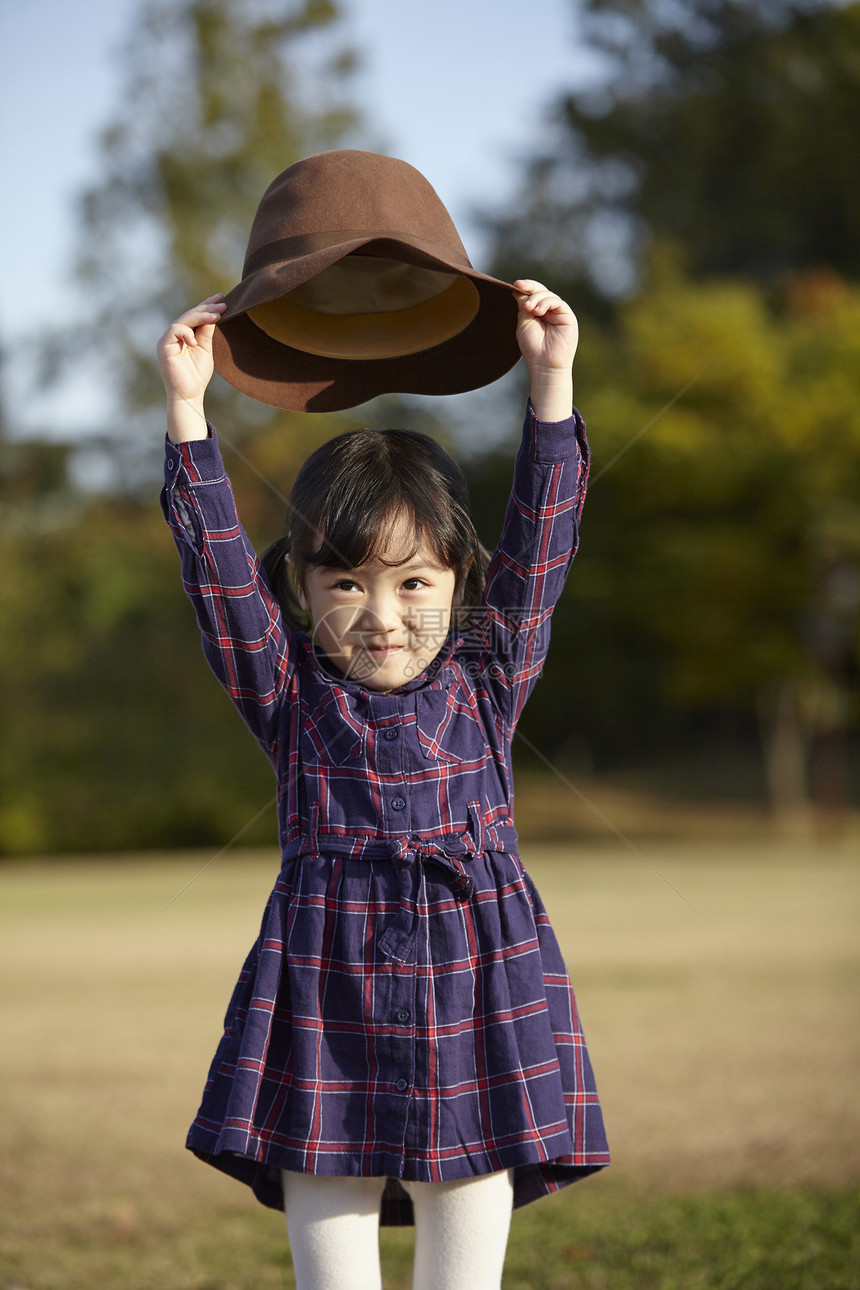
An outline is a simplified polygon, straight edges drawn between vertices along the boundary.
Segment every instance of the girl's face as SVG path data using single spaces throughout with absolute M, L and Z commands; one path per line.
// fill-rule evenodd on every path
M 378 557 L 353 570 L 327 566 L 310 567 L 297 594 L 303 609 L 310 612 L 316 640 L 330 660 L 348 677 L 382 693 L 398 687 L 422 672 L 440 651 L 447 637 L 457 578 L 454 570 L 441 567 L 432 551 L 422 544 L 405 564 L 385 564 L 405 558 L 413 547 L 412 533 L 400 519 L 393 526 L 387 543 Z

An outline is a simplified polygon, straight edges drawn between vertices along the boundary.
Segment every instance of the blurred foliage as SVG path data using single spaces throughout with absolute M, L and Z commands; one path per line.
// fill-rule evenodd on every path
M 860 643 L 860 292 L 823 273 L 802 275 L 790 283 L 777 310 L 754 283 L 721 279 L 692 283 L 665 263 L 653 264 L 643 291 L 620 310 L 616 337 L 586 341 L 593 378 L 579 378 L 591 392 L 588 411 L 598 449 L 583 524 L 583 545 L 553 628 L 565 645 L 550 652 L 544 681 L 530 701 L 523 727 L 526 732 L 563 727 L 554 691 L 572 695 L 578 737 L 596 750 L 598 764 L 617 758 L 620 729 L 625 723 L 639 758 L 663 747 L 646 709 L 679 714 L 733 709 L 752 726 L 769 711 L 773 695 L 787 685 L 798 698 L 798 718 L 809 737 L 857 726 L 857 671 Z M 606 694 L 620 724 L 606 726 Z M 679 726 L 668 722 L 666 744 L 679 736 Z M 625 377 L 612 381 L 609 363 Z
M 262 193 L 275 176 L 303 155 L 348 143 L 359 120 L 347 97 L 354 56 L 340 41 L 338 6 L 330 0 L 143 0 L 122 54 L 124 97 L 102 135 L 100 179 L 81 199 L 78 258 L 81 307 L 75 331 L 65 328 L 45 344 L 42 379 L 49 380 L 83 354 L 114 392 L 123 417 L 120 426 L 89 437 L 76 453 L 66 444 L 0 441 L 2 583 L 0 601 L 4 622 L 15 625 L 0 641 L 3 738 L 0 747 L 0 853 L 227 841 L 272 797 L 271 771 L 203 665 L 193 617 L 182 595 L 176 553 L 152 498 L 163 427 L 163 390 L 155 358 L 155 342 L 169 320 L 201 298 L 238 280 L 251 221 Z M 283 531 L 286 485 L 308 452 L 340 426 L 333 418 L 298 418 L 243 398 L 216 377 L 207 396 L 207 413 L 224 430 L 222 441 L 247 527 L 262 545 Z M 249 840 L 271 840 L 275 816 L 270 810 Z M 101 495 L 80 492 L 73 481 L 80 477 L 101 487 Z M 238 446 L 253 428 L 248 455 Z
M 761 732 L 770 799 L 784 817 L 811 793 L 840 811 L 849 792 L 848 740 L 857 727 L 858 602 L 860 598 L 860 513 L 857 504 L 858 421 L 857 294 L 860 194 L 854 127 L 860 111 L 860 5 L 776 0 L 678 0 L 585 0 L 581 25 L 602 69 L 599 82 L 562 95 L 510 213 L 487 218 L 495 240 L 495 270 L 502 278 L 528 271 L 567 295 L 585 324 L 576 370 L 597 454 L 577 571 L 554 620 L 565 646 L 550 653 L 544 688 L 531 699 L 522 728 L 534 743 L 548 729 L 556 756 L 580 768 L 661 759 L 673 748 L 701 756 L 703 743 L 726 741 L 726 756 Z M 576 730 L 566 736 L 560 707 L 546 689 L 573 694 Z
M 597 83 L 561 96 L 528 169 L 522 195 L 509 216 L 491 218 L 497 235 L 497 269 L 504 274 L 532 264 L 534 277 L 563 285 L 581 313 L 609 316 L 609 303 L 630 292 L 639 280 L 651 240 L 672 243 L 683 255 L 689 275 L 730 274 L 770 284 L 802 268 L 827 266 L 851 280 L 860 277 L 860 170 L 856 163 L 857 120 L 860 113 L 860 5 L 814 0 L 718 0 L 584 0 L 582 28 L 605 72 Z
M 0 746 L 0 835 L 5 852 L 158 845 L 170 836 L 187 845 L 201 838 L 212 844 L 233 831 L 233 818 L 266 803 L 268 784 L 264 765 L 232 757 L 231 748 L 241 735 L 236 718 L 218 702 L 217 688 L 201 662 L 195 625 L 176 596 L 178 565 L 171 543 L 164 543 L 163 522 L 155 510 L 107 500 L 89 505 L 63 527 L 2 534 L 0 549 L 6 575 L 0 584 L 0 614 L 16 627 L 0 640 L 0 673 L 3 687 L 4 737 Z
M 515 214 L 494 219 L 497 272 L 528 272 L 567 292 L 585 321 L 576 377 L 595 452 L 579 557 L 554 619 L 549 662 L 524 714 L 515 754 L 522 764 L 550 762 L 566 775 L 674 760 L 692 765 L 719 746 L 730 763 L 763 737 L 762 777 L 781 811 L 811 792 L 838 809 L 848 796 L 847 747 L 857 731 L 860 592 L 860 291 L 857 286 L 857 168 L 853 165 L 860 58 L 860 5 L 589 0 L 586 29 L 608 68 L 600 91 L 564 95 L 545 149 L 530 166 Z M 153 345 L 167 318 L 236 277 L 256 202 L 272 177 L 302 154 L 351 141 L 357 120 L 343 99 L 351 58 L 340 46 L 334 4 L 188 0 L 170 8 L 148 0 L 128 46 L 125 102 L 104 137 L 102 180 L 83 200 L 81 272 L 91 312 L 74 343 L 100 356 L 123 401 L 124 430 L 88 443 L 83 456 L 57 444 L 1 440 L 0 613 L 13 628 L 0 637 L 0 852 L 224 844 L 241 831 L 247 843 L 272 840 L 271 770 L 205 667 L 178 577 L 178 561 L 151 495 L 159 434 L 139 430 L 162 419 Z M 357 418 L 300 417 L 255 404 L 215 381 L 210 402 L 246 528 L 259 550 L 282 531 L 288 485 L 310 450 Z M 467 462 L 478 532 L 490 547 L 498 535 L 511 478 L 511 452 L 494 451 Z M 94 466 L 111 485 L 100 493 L 82 492 L 73 479 Z M 421 427 L 446 437 L 432 418 Z
M 44 347 L 42 379 L 53 380 L 85 353 L 89 370 L 99 372 L 123 411 L 122 429 L 93 439 L 117 491 L 149 490 L 158 442 L 151 429 L 162 422 L 163 388 L 155 360 L 155 343 L 169 321 L 196 302 L 239 281 L 251 223 L 262 194 L 276 176 L 301 157 L 329 148 L 348 145 L 359 128 L 359 116 L 348 99 L 354 57 L 341 41 L 338 6 L 331 0 L 142 0 L 122 54 L 124 96 L 100 137 L 100 179 L 80 197 L 76 268 L 83 303 L 74 333 L 64 326 Z M 275 424 L 288 431 L 290 419 L 275 409 L 250 401 L 216 376 L 207 395 L 207 413 L 216 424 L 229 425 L 232 440 Z

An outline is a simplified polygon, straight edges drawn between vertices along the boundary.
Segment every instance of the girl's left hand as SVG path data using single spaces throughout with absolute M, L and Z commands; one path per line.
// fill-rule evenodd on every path
M 514 284 L 518 306 L 517 341 L 531 374 L 570 373 L 577 347 L 579 334 L 577 320 L 570 307 L 557 295 L 538 282 L 531 280 L 517 280 Z

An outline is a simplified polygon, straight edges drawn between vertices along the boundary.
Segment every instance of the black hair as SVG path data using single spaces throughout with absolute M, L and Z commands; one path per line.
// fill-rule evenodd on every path
M 452 611 L 452 628 L 458 632 L 466 628 L 483 593 L 489 553 L 480 542 L 468 512 L 468 487 L 458 465 L 434 439 L 418 431 L 361 429 L 341 433 L 317 449 L 302 465 L 290 494 L 286 534 L 264 551 L 262 565 L 288 626 L 306 631 L 310 626 L 307 613 L 300 606 L 286 557 L 291 555 L 297 581 L 301 586 L 307 569 L 322 564 L 352 570 L 377 557 L 397 519 L 404 518 L 412 531 L 413 547 L 397 564 L 406 563 L 423 543 L 440 563 L 456 573 L 455 602 Z

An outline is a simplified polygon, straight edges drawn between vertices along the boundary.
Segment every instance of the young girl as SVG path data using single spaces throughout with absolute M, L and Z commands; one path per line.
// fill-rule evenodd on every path
M 411 432 L 360 430 L 339 435 L 312 454 L 294 483 L 288 532 L 259 563 L 238 520 L 214 432 L 203 415 L 203 395 L 212 373 L 212 338 L 224 305 L 213 295 L 172 324 L 158 344 L 168 401 L 168 431 L 163 508 L 179 549 L 185 588 L 196 610 L 208 661 L 274 765 L 278 786 L 282 868 L 228 1008 L 225 1028 L 187 1144 L 201 1158 L 251 1186 L 261 1203 L 285 1210 L 298 1290 L 380 1290 L 378 1223 L 416 1223 L 415 1290 L 494 1290 L 500 1283 L 511 1210 L 609 1164 L 602 1118 L 570 982 L 540 898 L 520 861 L 512 816 L 511 739 L 547 653 L 550 615 L 575 554 L 589 462 L 583 422 L 571 403 L 577 323 L 568 305 L 535 281 L 518 281 L 518 340 L 531 376 L 531 392 L 501 539 L 489 563 L 467 514 L 466 486 L 454 462 L 430 437 Z

